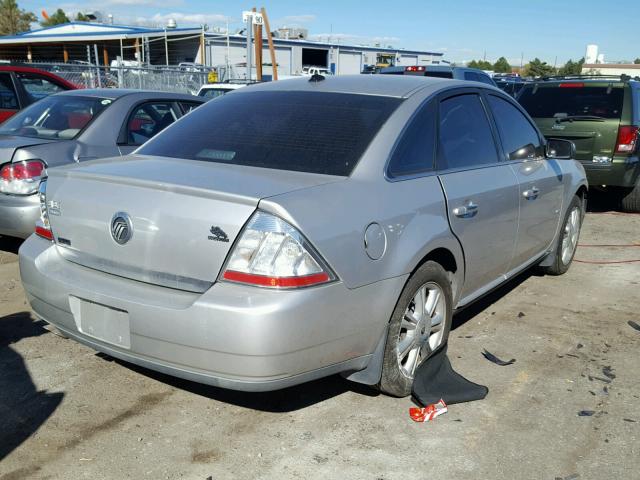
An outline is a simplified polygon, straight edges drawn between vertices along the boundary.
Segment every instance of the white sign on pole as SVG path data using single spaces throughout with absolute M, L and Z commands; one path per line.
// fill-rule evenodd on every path
M 258 13 L 254 13 L 253 16 L 253 24 L 256 25 L 263 25 L 264 21 L 262 14 Z
M 249 20 L 253 18 L 254 12 L 250 11 L 243 11 L 242 14 L 242 19 L 243 23 L 247 23 Z

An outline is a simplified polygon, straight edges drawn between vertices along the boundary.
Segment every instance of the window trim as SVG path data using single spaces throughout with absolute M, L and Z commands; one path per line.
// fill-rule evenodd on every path
M 500 148 L 502 160 L 501 163 L 510 164 L 516 164 L 534 160 L 535 159 L 523 159 L 511 160 L 502 140 L 497 123 L 489 102 L 489 96 L 494 96 L 504 100 L 513 106 L 522 113 L 525 118 L 536 133 L 539 141 L 543 149 L 545 149 L 547 144 L 546 139 L 524 108 L 511 97 L 506 94 L 493 91 L 489 91 L 485 90 L 482 94 L 486 99 L 486 104 L 491 121 L 494 126 L 498 144 Z M 545 156 L 536 158 L 535 160 L 539 160 Z
M 128 127 L 131 117 L 138 109 L 142 105 L 149 103 L 166 103 L 170 104 L 173 111 L 177 118 L 174 122 L 180 119 L 184 114 L 176 99 L 166 99 L 160 98 L 147 99 L 136 102 L 131 106 L 125 116 L 125 120 L 122 125 L 117 140 L 117 146 L 122 146 L 139 147 L 145 143 L 139 144 L 139 145 L 130 143 L 128 135 Z
M 438 123 L 437 121 L 439 109 L 439 105 L 436 98 L 437 94 L 432 94 L 421 102 L 419 106 L 413 110 L 409 118 L 403 126 L 401 131 L 395 141 L 385 162 L 384 169 L 384 178 L 390 182 L 394 182 L 423 177 L 436 174 L 437 169 L 436 160 L 438 128 Z M 395 176 L 391 175 L 390 168 L 391 161 L 405 136 L 415 120 L 425 108 L 432 108 L 434 117 L 433 124 L 435 131 L 434 142 L 432 156 L 432 168 L 408 174 Z
M 483 95 L 486 88 L 470 87 L 448 90 L 438 96 L 437 122 L 436 157 L 436 171 L 438 175 L 457 172 L 475 170 L 483 168 L 489 168 L 504 164 L 502 152 L 504 150 L 498 135 L 497 128 L 494 122 Z M 497 161 L 485 164 L 471 166 L 452 168 L 442 168 L 442 154 L 439 132 L 440 134 L 440 106 L 443 101 L 456 97 L 475 93 L 478 97 L 481 105 L 484 110 L 492 135 Z

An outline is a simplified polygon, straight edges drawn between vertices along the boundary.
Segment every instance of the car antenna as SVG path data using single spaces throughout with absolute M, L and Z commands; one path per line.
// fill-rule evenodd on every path
M 322 75 L 317 73 L 315 73 L 310 77 L 309 82 L 315 82 L 313 83 L 319 82 L 325 80 L 325 76 Z

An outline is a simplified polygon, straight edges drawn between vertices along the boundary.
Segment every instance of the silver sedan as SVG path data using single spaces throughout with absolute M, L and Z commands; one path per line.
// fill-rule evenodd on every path
M 42 219 L 37 232 L 20 247 L 21 276 L 34 312 L 72 338 L 115 357 L 176 376 L 227 388 L 252 391 L 277 389 L 337 373 L 400 397 L 409 394 L 416 368 L 446 343 L 454 313 L 525 269 L 536 266 L 555 276 L 568 270 L 576 248 L 587 194 L 584 169 L 572 159 L 573 143 L 545 139 L 519 105 L 496 88 L 473 82 L 400 76 L 315 77 L 258 85 L 228 94 L 195 110 L 123 160 L 100 160 L 52 170 L 41 188 Z
M 0 126 L 0 235 L 25 238 L 32 233 L 40 212 L 37 190 L 41 177 L 46 174 L 46 170 L 62 165 L 130 153 L 143 143 L 195 107 L 203 103 L 204 99 L 184 94 L 112 89 L 96 89 L 92 90 L 75 90 L 47 97 L 21 111 Z

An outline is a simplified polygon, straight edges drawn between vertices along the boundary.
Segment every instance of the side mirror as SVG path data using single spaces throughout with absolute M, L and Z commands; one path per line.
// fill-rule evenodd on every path
M 574 143 L 568 140 L 551 138 L 547 140 L 546 151 L 546 155 L 548 158 L 563 159 L 574 159 L 576 154 L 576 148 Z

